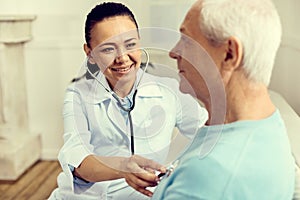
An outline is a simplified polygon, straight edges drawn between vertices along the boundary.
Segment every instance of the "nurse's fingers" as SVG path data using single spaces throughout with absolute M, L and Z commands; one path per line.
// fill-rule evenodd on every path
M 127 163 L 126 170 L 122 172 L 120 172 L 127 182 L 128 180 L 142 187 L 154 186 L 156 185 L 158 180 L 159 180 L 155 173 L 150 172 L 145 169 L 141 167 L 136 163 L 134 162 Z
M 166 170 L 166 168 L 162 165 L 152 160 L 148 159 L 145 158 L 137 155 L 134 155 L 129 158 L 129 162 L 132 162 L 137 164 L 140 168 L 147 169 L 149 171 L 156 171 L 165 172 Z M 137 171 L 133 173 L 137 173 L 140 171 Z
M 138 184 L 136 183 L 138 182 L 131 181 L 126 179 L 126 181 L 128 184 L 130 186 L 139 192 L 147 196 L 152 197 L 153 193 L 153 192 L 147 189 L 147 187 L 144 187 Z

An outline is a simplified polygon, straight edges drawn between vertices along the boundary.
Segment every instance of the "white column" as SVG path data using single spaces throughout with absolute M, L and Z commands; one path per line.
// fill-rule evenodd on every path
M 40 135 L 30 133 L 28 119 L 27 95 L 26 88 L 26 81 L 24 61 L 24 44 L 31 40 L 31 23 L 35 18 L 34 16 L 6 15 L 0 15 L 0 170 L 0 179 L 5 180 L 15 180 L 30 166 L 39 159 L 41 152 L 41 144 Z

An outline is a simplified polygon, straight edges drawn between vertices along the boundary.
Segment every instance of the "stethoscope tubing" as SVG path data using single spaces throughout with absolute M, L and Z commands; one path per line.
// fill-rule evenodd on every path
M 149 64 L 149 59 L 150 61 L 149 54 L 144 48 L 141 48 L 141 50 L 145 53 L 146 57 L 146 59 L 145 68 L 144 68 L 140 78 L 136 85 L 135 90 L 133 95 L 132 104 L 129 108 L 126 108 L 122 105 L 120 100 L 116 93 L 112 90 L 106 87 L 105 86 L 95 75 L 97 73 L 96 71 L 94 75 L 87 66 L 86 69 L 87 67 L 87 71 L 103 88 L 108 92 L 109 92 L 118 103 L 119 107 L 128 114 L 128 118 L 130 127 L 130 138 L 131 146 L 130 151 L 131 149 L 131 153 L 133 156 L 135 152 L 134 143 L 134 133 L 132 120 L 131 111 L 134 109 L 135 105 L 135 100 L 137 92 L 137 89 Z

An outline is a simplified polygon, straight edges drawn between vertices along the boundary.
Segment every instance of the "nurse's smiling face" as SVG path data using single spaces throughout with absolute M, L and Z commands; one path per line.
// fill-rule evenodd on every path
M 118 90 L 123 92 L 128 93 L 132 87 L 135 81 L 137 71 L 141 63 L 141 55 L 139 35 L 135 23 L 127 16 L 116 16 L 107 18 L 95 24 L 91 31 L 91 35 L 90 48 L 85 44 L 85 52 L 90 57 L 89 61 L 92 63 L 96 63 L 103 73 L 108 81 L 112 89 L 114 89 L 118 94 Z M 119 94 L 123 96 L 127 94 Z

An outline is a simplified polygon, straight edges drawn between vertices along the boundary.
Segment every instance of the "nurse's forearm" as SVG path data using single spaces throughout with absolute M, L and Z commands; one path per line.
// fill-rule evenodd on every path
M 140 156 L 134 155 L 130 157 L 103 157 L 92 155 L 88 155 L 83 161 L 78 168 L 75 168 L 74 175 L 79 177 L 87 181 L 92 182 L 98 182 L 117 179 L 121 178 L 125 178 L 127 182 L 131 182 L 135 183 L 137 182 L 141 185 L 148 186 L 152 185 L 156 185 L 158 179 L 154 173 L 155 170 L 165 172 L 165 167 L 151 160 L 144 158 Z
M 117 179 L 122 178 L 121 168 L 121 164 L 123 163 L 125 158 L 121 157 L 101 157 L 93 155 L 88 155 L 82 162 L 79 167 L 74 169 L 74 175 L 89 182 L 97 182 L 109 180 L 113 180 Z

